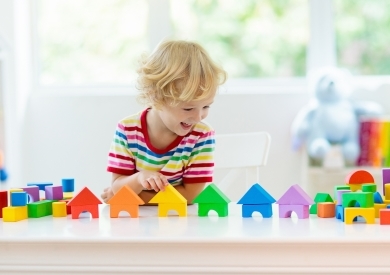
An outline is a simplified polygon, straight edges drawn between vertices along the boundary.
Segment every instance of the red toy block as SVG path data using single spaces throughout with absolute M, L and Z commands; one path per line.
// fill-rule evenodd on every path
M 2 210 L 4 207 L 8 207 L 8 192 L 6 190 L 2 190 L 1 192 L 0 190 L 0 218 L 3 218 Z
M 379 215 L 380 225 L 390 225 L 390 209 L 380 209 L 379 211 Z
M 358 170 L 353 172 L 346 177 L 345 182 L 348 184 L 366 184 L 375 183 L 375 181 L 372 175 L 368 171 L 362 170 Z
M 98 205 L 103 203 L 86 187 L 84 187 L 81 191 L 74 196 L 67 204 L 67 205 L 71 207 L 72 220 L 73 219 L 78 219 L 80 213 L 86 211 L 86 212 L 90 212 L 92 216 L 92 218 L 99 218 L 99 210 Z

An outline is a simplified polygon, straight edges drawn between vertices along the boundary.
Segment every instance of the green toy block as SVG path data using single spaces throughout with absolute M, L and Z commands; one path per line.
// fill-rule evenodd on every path
M 50 215 L 52 215 L 52 203 L 56 201 L 57 200 L 41 200 L 43 201 L 39 201 L 27 204 L 28 210 L 28 217 L 31 218 L 38 218 Z
M 374 193 L 370 192 L 349 192 L 343 194 L 342 197 L 343 202 L 342 203 L 343 207 L 352 207 L 356 206 L 356 202 L 362 208 L 367 208 L 374 207 Z
M 377 185 L 375 184 L 363 184 L 362 187 L 362 192 L 370 192 L 375 193 L 377 190 Z
M 317 193 L 314 199 L 315 204 L 311 205 L 309 212 L 311 214 L 317 214 L 317 204 L 321 202 L 334 202 L 331 196 L 327 193 Z
M 208 216 L 209 211 L 212 210 L 216 211 L 219 217 L 224 217 L 228 216 L 228 204 L 226 203 L 214 203 L 216 204 L 210 203 L 203 203 L 199 204 L 198 212 L 198 216 L 200 217 L 204 217 Z

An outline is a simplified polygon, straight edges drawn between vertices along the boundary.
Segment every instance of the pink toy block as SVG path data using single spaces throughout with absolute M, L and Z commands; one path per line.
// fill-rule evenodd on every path
M 40 201 L 40 197 L 39 188 L 38 186 L 29 186 L 21 188 L 29 195 L 28 197 L 28 201 L 29 203 L 34 202 Z
M 282 218 L 287 218 L 291 217 L 292 212 L 295 212 L 297 215 L 299 219 L 304 219 L 309 218 L 309 205 L 286 205 L 283 204 L 279 205 L 279 217 Z
M 62 200 L 63 198 L 63 191 L 62 186 L 46 186 L 45 189 L 45 199 L 48 200 Z

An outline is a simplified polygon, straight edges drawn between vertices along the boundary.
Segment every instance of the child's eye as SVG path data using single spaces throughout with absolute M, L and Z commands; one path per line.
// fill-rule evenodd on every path
M 192 108 L 185 108 L 182 110 L 186 111 L 190 111 L 194 109 Z
M 205 106 L 202 108 L 206 109 L 210 108 L 210 106 Z

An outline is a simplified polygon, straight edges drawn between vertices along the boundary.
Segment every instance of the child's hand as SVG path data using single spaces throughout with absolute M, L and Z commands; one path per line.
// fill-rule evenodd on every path
M 111 198 L 111 196 L 112 198 L 114 194 L 111 187 L 108 187 L 107 189 L 106 187 L 101 195 L 101 197 L 106 204 Z
M 157 172 L 144 171 L 140 172 L 138 178 L 139 182 L 143 187 L 145 189 L 149 190 L 153 190 L 156 192 L 163 191 L 165 188 L 169 183 L 165 176 Z

